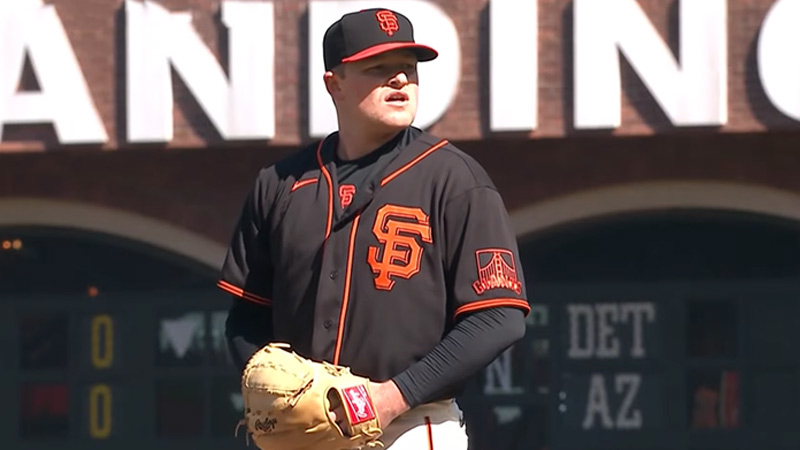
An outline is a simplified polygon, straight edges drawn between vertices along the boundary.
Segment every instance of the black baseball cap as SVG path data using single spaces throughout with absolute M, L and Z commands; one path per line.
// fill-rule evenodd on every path
M 429 61 L 434 59 L 438 56 L 438 52 L 432 48 L 415 42 L 414 37 L 413 27 L 409 19 L 398 12 L 382 8 L 372 8 L 346 14 L 329 27 L 324 36 L 323 45 L 325 69 L 329 70 L 343 63 L 361 60 L 388 51 L 398 49 L 407 49 L 415 53 L 420 61 Z

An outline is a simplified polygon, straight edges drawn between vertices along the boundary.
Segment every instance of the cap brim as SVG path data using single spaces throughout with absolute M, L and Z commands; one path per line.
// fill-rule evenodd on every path
M 424 45 L 411 42 L 389 42 L 369 47 L 357 53 L 342 59 L 343 63 L 358 61 L 383 53 L 393 50 L 400 49 L 408 49 L 415 53 L 419 61 L 423 62 L 433 60 L 438 56 L 438 52 L 432 48 Z

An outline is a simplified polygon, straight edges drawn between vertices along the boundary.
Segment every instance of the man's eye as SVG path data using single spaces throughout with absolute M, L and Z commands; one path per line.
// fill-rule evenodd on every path
M 390 65 L 384 64 L 373 66 L 364 69 L 367 74 L 379 76 L 392 75 L 402 72 L 408 74 L 412 74 L 416 73 L 416 64 L 394 64 Z

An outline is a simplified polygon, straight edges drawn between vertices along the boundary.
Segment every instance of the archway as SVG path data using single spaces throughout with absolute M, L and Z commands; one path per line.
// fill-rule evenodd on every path
M 174 253 L 216 269 L 221 265 L 225 252 L 225 246 L 197 234 L 162 221 L 127 211 L 83 203 L 67 202 L 33 198 L 0 199 L 0 227 L 46 227 L 72 229 L 95 232 L 106 235 L 119 237 L 131 241 L 145 243 L 168 252 Z

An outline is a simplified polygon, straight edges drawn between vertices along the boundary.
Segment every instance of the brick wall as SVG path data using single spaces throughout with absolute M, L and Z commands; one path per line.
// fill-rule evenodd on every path
M 540 129 L 531 135 L 485 134 L 486 75 L 487 3 L 483 0 L 440 0 L 461 33 L 463 73 L 461 88 L 451 108 L 432 131 L 454 140 L 488 169 L 512 210 L 556 196 L 609 185 L 652 180 L 711 180 L 762 185 L 800 192 L 800 128 L 776 111 L 766 100 L 753 70 L 753 48 L 757 30 L 772 1 L 730 0 L 730 124 L 722 131 L 705 129 L 673 130 L 629 68 L 624 68 L 623 127 L 613 133 L 577 132 L 570 129 L 571 82 L 570 45 L 564 38 L 571 35 L 571 1 L 540 0 Z M 108 147 L 117 151 L 102 151 L 97 148 L 49 148 L 44 152 L 15 152 L 40 148 L 55 141 L 51 126 L 9 126 L 0 149 L 13 152 L 0 155 L 0 198 L 34 197 L 86 203 L 132 211 L 189 229 L 222 243 L 227 241 L 243 197 L 257 170 L 294 150 L 294 145 L 305 140 L 300 125 L 306 116 L 302 83 L 296 75 L 307 70 L 300 49 L 305 48 L 305 2 L 276 0 L 277 57 L 282 62 L 276 76 L 278 103 L 283 105 L 277 120 L 279 139 L 269 143 L 222 143 L 185 89 L 176 84 L 175 141 L 166 146 L 118 147 L 121 103 L 120 39 L 121 1 L 97 0 L 54 0 L 112 140 Z M 217 48 L 217 0 L 162 0 L 172 10 L 193 9 L 194 22 L 211 48 Z M 640 0 L 652 20 L 674 50 L 677 46 L 677 3 L 670 1 Z
M 645 136 L 639 137 L 584 137 L 563 139 L 462 141 L 457 144 L 480 161 L 495 181 L 511 211 L 549 198 L 611 185 L 658 180 L 708 180 L 768 186 L 800 193 L 800 156 L 800 133 L 774 133 L 745 134 Z M 0 156 L 0 197 L 34 197 L 93 204 L 135 212 L 180 226 L 223 243 L 227 240 L 238 214 L 240 205 L 259 167 L 269 164 L 292 151 L 292 147 L 277 147 L 269 150 L 253 148 L 118 151 L 110 153 L 88 152 L 60 152 L 49 154 L 13 154 Z

